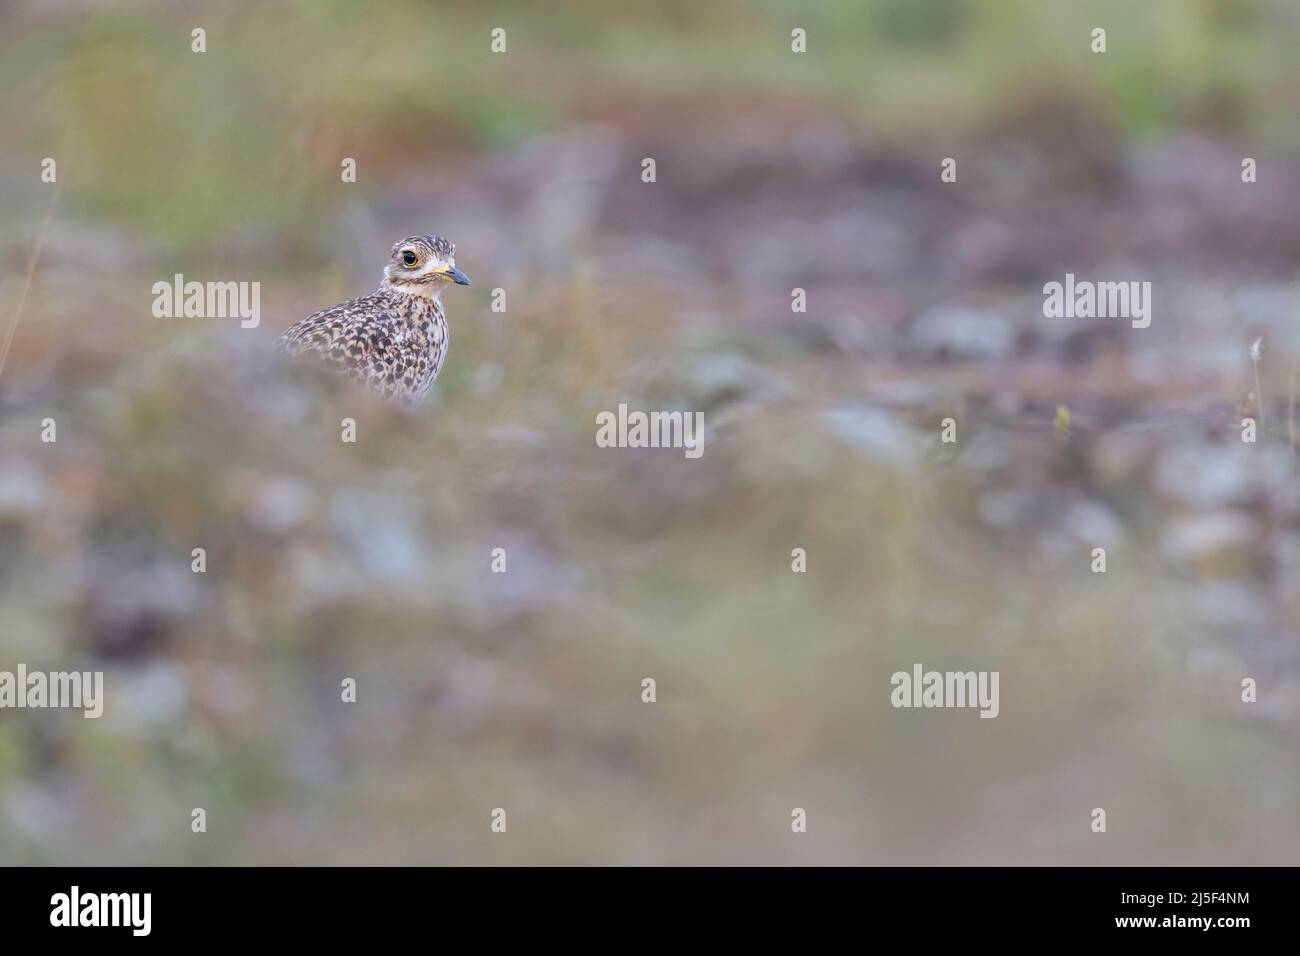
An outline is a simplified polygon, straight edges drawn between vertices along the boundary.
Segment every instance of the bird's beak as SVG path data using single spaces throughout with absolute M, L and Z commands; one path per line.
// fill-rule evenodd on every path
M 471 284 L 469 277 L 459 270 L 454 267 L 448 267 L 444 272 L 440 273 L 446 279 L 460 285 L 467 286 Z

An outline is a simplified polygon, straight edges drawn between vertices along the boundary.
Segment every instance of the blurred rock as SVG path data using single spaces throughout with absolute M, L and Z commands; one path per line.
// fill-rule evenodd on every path
M 1123 544 L 1126 537 L 1125 529 L 1119 518 L 1109 506 L 1095 500 L 1081 500 L 1073 503 L 1067 509 L 1063 523 L 1067 531 L 1079 542 L 1089 547 L 1114 548 Z
M 1229 440 L 1225 444 L 1196 439 L 1180 441 L 1161 452 L 1153 476 L 1153 482 L 1157 491 L 1167 499 L 1205 510 L 1249 503 L 1265 494 L 1270 486 L 1288 485 L 1292 455 L 1287 449 L 1262 441 L 1252 444 Z
M 355 558 L 354 572 L 390 587 L 420 592 L 433 572 L 429 551 L 417 532 L 415 518 L 419 512 L 419 502 L 374 493 L 344 490 L 334 493 L 330 503 L 330 516 L 336 528 L 348 543 Z
M 572 604 L 580 599 L 584 577 L 576 566 L 545 550 L 534 540 L 511 529 L 501 528 L 482 541 L 472 562 L 462 562 L 455 571 L 462 585 L 456 589 L 455 599 L 465 604 L 467 613 L 476 613 L 486 620 L 541 611 Z M 504 549 L 507 572 L 491 574 L 489 562 L 494 548 Z M 479 600 L 480 592 L 486 600 Z
M 130 556 L 101 556 L 81 610 L 81 630 L 96 653 L 110 657 L 139 657 L 157 652 L 177 631 L 182 623 L 197 612 L 199 601 L 198 576 L 191 571 L 189 552 L 176 554 L 173 562 L 156 559 L 141 560 Z
M 982 521 L 993 528 L 1005 531 L 1032 525 L 1041 519 L 1043 511 L 1042 495 L 1028 489 L 1010 488 L 994 488 L 980 498 L 979 513 Z
M 182 720 L 186 709 L 188 694 L 184 673 L 178 665 L 165 661 L 154 661 L 138 670 L 118 669 L 106 675 L 105 679 L 110 688 L 111 706 L 106 706 L 105 714 L 114 729 L 136 732 L 155 725 L 174 725 Z
M 909 335 L 910 344 L 923 356 L 933 358 L 958 358 L 988 361 L 1004 361 L 1011 357 L 1015 344 L 1015 334 L 1012 324 L 999 314 L 989 311 L 962 307 L 946 306 L 924 312 L 912 324 Z
M 820 415 L 831 434 L 872 460 L 906 469 L 914 468 L 919 462 L 919 441 L 901 421 L 889 412 L 879 408 L 863 405 L 847 405 L 823 410 Z
M 1162 538 L 1162 547 L 1167 557 L 1176 562 L 1193 567 L 1199 571 L 1214 575 L 1229 575 L 1247 571 L 1259 549 L 1259 530 L 1254 521 L 1245 515 L 1230 511 L 1218 511 L 1210 514 L 1189 516 L 1173 519 Z
M 12 518 L 17 519 L 23 518 L 37 511 L 46 502 L 47 492 L 46 483 L 38 470 L 29 465 L 18 463 L 8 463 L 0 472 L 0 519 Z
M 1109 486 L 1139 480 L 1145 476 L 1157 457 L 1158 450 L 1149 433 L 1135 428 L 1102 435 L 1092 444 L 1090 452 L 1090 463 L 1099 481 Z
M 732 352 L 702 356 L 688 365 L 683 384 L 690 394 L 690 400 L 697 409 L 708 410 L 728 402 L 761 396 L 768 397 L 791 392 L 791 388 L 784 378 L 742 354 Z
M 294 479 L 283 477 L 276 477 L 261 481 L 247 504 L 247 517 L 250 524 L 255 530 L 268 534 L 279 535 L 287 533 L 305 522 L 314 511 L 314 495 L 306 485 Z
M 1269 600 L 1257 585 L 1235 580 L 1223 579 L 1200 581 L 1182 591 L 1182 599 L 1188 607 L 1192 608 L 1198 619 L 1211 626 L 1235 632 L 1247 631 L 1261 633 L 1268 628 Z

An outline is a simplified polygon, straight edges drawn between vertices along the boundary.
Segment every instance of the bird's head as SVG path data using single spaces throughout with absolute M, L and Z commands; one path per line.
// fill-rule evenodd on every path
M 443 237 L 426 235 L 406 238 L 392 246 L 389 262 L 383 271 L 388 284 L 406 293 L 437 298 L 445 284 L 470 285 L 470 278 L 455 267 L 453 243 Z

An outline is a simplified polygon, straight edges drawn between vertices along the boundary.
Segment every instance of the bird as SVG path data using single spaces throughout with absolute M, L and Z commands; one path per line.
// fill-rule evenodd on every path
M 439 296 L 447 284 L 470 286 L 470 278 L 455 266 L 455 245 L 447 239 L 436 235 L 411 236 L 393 245 L 379 285 L 373 292 L 314 313 L 292 325 L 276 341 L 290 356 L 319 358 L 324 365 L 362 384 L 388 402 L 413 407 L 427 396 L 445 361 L 449 344 L 448 322 Z

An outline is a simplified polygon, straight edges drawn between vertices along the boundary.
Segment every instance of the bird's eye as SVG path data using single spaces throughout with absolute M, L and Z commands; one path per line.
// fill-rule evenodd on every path
M 418 257 L 414 252 L 408 249 L 409 250 L 403 250 L 401 254 L 403 262 L 408 266 L 413 266 L 416 264 Z

